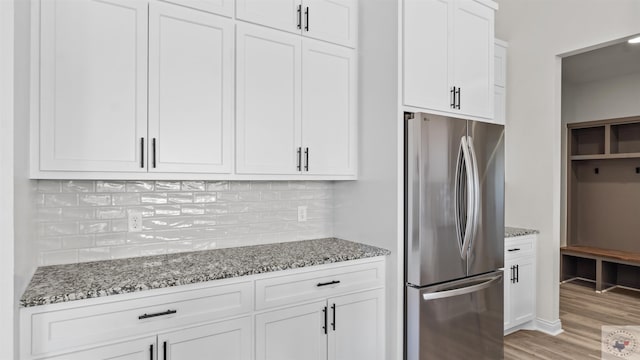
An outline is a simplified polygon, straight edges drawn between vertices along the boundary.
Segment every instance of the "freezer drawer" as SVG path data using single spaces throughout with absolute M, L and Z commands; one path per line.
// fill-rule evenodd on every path
M 448 359 L 503 359 L 503 282 L 502 271 L 487 274 L 438 285 L 420 288 L 407 287 L 407 360 Z

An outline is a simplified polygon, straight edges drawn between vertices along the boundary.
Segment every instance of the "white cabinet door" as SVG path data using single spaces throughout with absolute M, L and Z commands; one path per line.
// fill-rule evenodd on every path
M 494 86 L 494 102 L 495 106 L 494 115 L 494 123 L 505 125 L 506 109 L 506 97 L 505 88 L 497 86 Z
M 251 317 L 240 318 L 163 334 L 158 335 L 159 353 L 164 354 L 166 346 L 166 357 L 158 356 L 159 360 L 208 359 L 243 360 L 252 360 L 252 324 Z
M 355 161 L 356 145 L 356 59 L 354 50 L 313 40 L 305 40 L 303 44 L 302 65 L 303 69 L 302 98 L 302 143 L 304 147 L 304 172 L 311 174 L 334 175 L 350 175 L 355 173 L 356 167 Z
M 268 312 L 256 315 L 255 321 L 256 331 L 256 360 L 327 360 L 327 336 L 323 327 L 325 323 L 325 300 L 314 303 L 292 307 L 280 310 Z
M 156 336 L 104 346 L 82 351 L 75 352 L 59 356 L 49 357 L 46 359 L 57 360 L 139 360 L 156 359 Z
M 454 70 L 453 85 L 461 89 L 458 96 L 459 112 L 464 114 L 488 118 L 493 118 L 494 100 L 493 101 L 494 88 L 494 10 L 472 0 L 458 0 L 456 4 L 454 30 L 453 36 L 454 50 L 453 58 Z
M 142 141 L 147 135 L 147 1 L 143 0 L 52 0 L 41 2 L 40 57 L 40 170 L 146 172 L 142 159 L 144 148 Z
M 236 95 L 236 172 L 244 174 L 256 173 L 269 174 L 297 174 L 297 150 L 300 146 L 301 100 L 301 38 L 298 36 L 247 24 L 238 24 L 236 50 L 237 54 Z
M 355 47 L 357 43 L 357 4 L 356 0 L 303 0 L 303 7 L 302 11 L 303 19 L 303 29 L 302 34 L 306 36 L 326 41 L 351 47 Z
M 511 270 L 515 267 L 516 262 L 512 261 L 505 261 L 504 266 L 504 329 L 506 330 L 512 327 L 513 323 L 512 310 L 513 289 L 515 274 L 515 270 Z
M 233 130 L 233 25 L 231 20 L 203 12 L 161 2 L 151 2 L 150 7 L 149 28 L 149 133 L 150 149 L 149 170 L 161 172 L 231 173 Z
M 452 0 L 432 0 L 428 1 L 416 0 L 404 0 L 403 60 L 404 72 L 404 92 L 403 96 L 405 105 L 444 111 L 451 111 L 452 96 L 450 92 L 450 79 L 452 75 L 452 65 L 449 60 L 451 56 L 450 42 L 448 35 L 451 29 L 453 20 L 453 11 Z
M 236 17 L 239 19 L 274 28 L 296 33 L 300 33 L 302 26 L 301 0 L 236 0 Z
M 181 5 L 192 8 L 226 16 L 231 17 L 233 14 L 233 0 L 161 0 L 168 2 Z
M 534 272 L 534 259 L 530 257 L 518 259 L 515 263 L 516 267 L 515 273 L 516 277 L 515 283 L 511 284 L 511 315 L 512 321 L 516 324 L 524 322 L 533 318 L 535 311 L 535 295 Z
M 351 360 L 356 359 L 383 360 L 385 352 L 384 345 L 385 341 L 384 308 L 384 291 L 380 289 L 328 299 L 329 309 L 328 360 Z

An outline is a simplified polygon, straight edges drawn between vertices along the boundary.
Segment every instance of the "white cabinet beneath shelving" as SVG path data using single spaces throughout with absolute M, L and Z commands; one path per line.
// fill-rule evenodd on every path
M 505 258 L 504 319 L 504 328 L 505 334 L 525 328 L 533 328 L 533 322 L 535 318 L 536 294 L 536 262 L 535 251 L 536 235 L 528 235 L 526 236 L 514 237 L 505 239 Z
M 454 116 L 493 120 L 494 104 L 494 13 L 497 5 L 491 1 L 453 0 L 435 0 L 431 1 L 405 0 L 403 10 L 403 103 L 407 106 L 421 108 Z

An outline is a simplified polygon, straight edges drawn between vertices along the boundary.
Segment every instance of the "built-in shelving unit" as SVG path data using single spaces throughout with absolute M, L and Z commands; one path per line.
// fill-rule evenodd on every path
M 562 249 L 562 262 L 561 281 L 580 279 L 595 282 L 597 291 L 603 291 L 614 286 L 622 286 L 640 288 L 640 282 L 628 280 L 635 277 L 640 278 L 640 242 L 637 237 L 640 232 L 640 222 L 637 217 L 640 212 L 640 116 L 634 117 L 568 124 L 567 209 L 567 246 Z

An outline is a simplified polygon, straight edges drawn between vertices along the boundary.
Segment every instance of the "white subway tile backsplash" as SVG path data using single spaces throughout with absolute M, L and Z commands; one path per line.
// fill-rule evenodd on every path
M 209 191 L 225 191 L 229 190 L 229 182 L 227 181 L 208 181 L 206 184 L 206 190 Z
M 105 207 L 103 208 L 99 208 L 95 210 L 97 219 L 121 219 L 127 217 L 126 209 L 122 207 Z
M 96 184 L 96 191 L 99 192 L 123 192 L 126 190 L 126 186 L 124 181 L 97 181 Z
M 206 190 L 206 186 L 204 181 L 183 181 L 182 184 L 181 189 L 184 191 L 204 191 Z
M 117 194 L 113 194 L 112 197 L 112 204 L 116 206 L 138 205 L 141 203 L 140 200 L 140 194 L 136 193 L 121 193 Z
M 181 188 L 181 182 L 179 181 L 156 181 L 155 184 L 155 190 L 158 191 L 179 191 Z
M 84 181 L 70 180 L 68 181 L 62 181 L 62 192 L 93 192 L 96 184 L 92 181 Z
M 83 207 L 69 207 L 61 209 L 62 213 L 62 219 L 74 220 L 88 220 L 95 219 L 95 208 Z
M 88 234 L 101 233 L 108 232 L 110 227 L 109 222 L 101 221 L 93 221 L 89 222 L 79 222 L 79 234 Z
M 141 194 L 141 203 L 144 204 L 166 204 L 167 202 L 167 193 L 143 193 L 145 194 Z
M 61 207 L 78 206 L 78 194 L 67 194 L 57 193 L 55 194 L 45 194 L 44 199 L 44 206 L 51 207 Z
M 154 182 L 152 181 L 128 181 L 126 184 L 126 191 L 129 192 L 144 192 L 153 191 L 154 189 Z
M 168 203 L 177 204 L 188 204 L 193 202 L 193 197 L 194 199 L 193 193 L 189 192 L 185 192 L 187 193 L 168 193 L 167 197 Z
M 84 206 L 107 206 L 111 205 L 111 195 L 99 194 L 85 194 L 79 196 L 79 205 Z
M 107 260 L 111 258 L 110 253 L 110 248 L 93 247 L 95 248 L 87 248 L 78 250 L 78 261 L 81 262 Z
M 95 243 L 93 235 L 83 235 L 81 236 L 71 236 L 62 238 L 62 247 L 65 249 L 73 249 L 86 248 L 93 247 Z
M 36 241 L 41 265 L 69 263 L 240 246 L 333 236 L 333 195 L 331 182 L 296 181 L 115 181 L 40 180 L 35 182 L 38 237 Z M 143 215 L 143 232 L 128 233 L 128 215 L 132 211 Z M 297 222 L 297 209 L 299 205 L 307 206 L 308 222 Z

